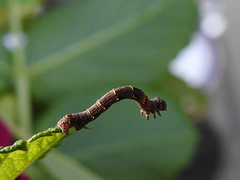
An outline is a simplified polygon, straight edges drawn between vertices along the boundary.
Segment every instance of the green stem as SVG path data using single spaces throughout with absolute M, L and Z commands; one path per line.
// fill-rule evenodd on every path
M 5 63 L 4 61 L 0 61 L 0 71 L 1 75 L 6 77 L 7 76 L 8 76 L 10 71 L 11 71 L 9 64 Z
M 30 87 L 30 82 L 28 74 L 28 70 L 26 64 L 25 50 L 24 47 L 19 46 L 17 49 L 12 52 L 13 72 L 13 77 L 15 81 L 15 87 L 17 108 L 17 112 L 16 112 L 19 124 L 19 131 L 21 138 L 29 138 L 31 133 L 32 135 L 31 114 L 31 108 Z M 22 24 L 21 5 L 19 0 L 8 0 L 9 24 L 10 28 L 10 32 L 16 35 L 18 35 L 23 32 L 22 31 Z

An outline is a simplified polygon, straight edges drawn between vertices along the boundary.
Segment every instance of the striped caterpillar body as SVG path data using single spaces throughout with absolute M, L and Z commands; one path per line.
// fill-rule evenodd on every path
M 124 86 L 112 90 L 108 92 L 104 95 L 98 100 L 91 107 L 86 110 L 82 112 L 70 114 L 65 115 L 63 118 L 58 121 L 57 126 L 57 127 L 61 128 L 63 134 L 68 134 L 69 130 L 70 127 L 74 127 L 77 131 L 81 129 L 86 127 L 85 125 L 92 121 L 102 114 L 104 112 L 113 104 L 124 99 L 132 99 L 136 101 L 138 105 L 141 109 L 141 115 L 145 114 L 148 121 L 149 117 L 149 114 L 152 113 L 153 117 L 156 118 L 155 113 L 156 111 L 161 117 L 160 111 L 163 111 L 167 109 L 167 107 L 166 102 L 162 99 L 158 97 L 156 97 L 153 99 L 148 99 L 147 95 L 141 90 L 135 87 L 129 86 Z

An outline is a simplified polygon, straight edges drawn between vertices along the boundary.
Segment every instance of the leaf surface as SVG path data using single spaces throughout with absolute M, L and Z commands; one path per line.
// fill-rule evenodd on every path
M 32 137 L 27 141 L 20 140 L 11 146 L 2 148 L 0 150 L 0 178 L 3 180 L 15 179 L 17 176 L 31 164 L 41 157 L 43 157 L 47 152 L 51 150 L 51 148 L 57 146 L 63 137 L 66 137 L 62 134 L 58 132 L 60 132 L 58 128 L 51 128 L 46 131 L 37 134 Z
M 175 57 L 178 51 L 186 45 L 190 39 L 190 34 L 195 29 L 196 13 L 195 5 L 189 0 L 180 1 L 178 0 L 143 0 L 135 2 L 131 1 L 108 1 L 110 0 L 98 1 L 93 0 L 91 1 L 76 1 L 65 5 L 47 16 L 34 26 L 29 32 L 30 39 L 27 53 L 33 78 L 33 91 L 37 98 L 44 100 L 52 100 L 63 97 L 67 95 L 78 95 L 82 90 L 86 88 L 90 89 L 92 84 L 100 85 L 115 82 L 129 84 L 137 83 L 138 86 L 148 83 L 152 78 L 166 74 L 168 61 Z
M 69 160 L 73 168 L 68 169 L 74 177 L 82 166 L 99 177 L 107 179 L 171 179 L 188 164 L 194 153 L 198 139 L 196 130 L 179 102 L 186 94 L 190 94 L 197 102 L 201 102 L 201 95 L 168 75 L 168 62 L 176 56 L 179 51 L 187 45 L 196 27 L 197 15 L 196 6 L 192 0 L 145 0 L 135 1 L 119 0 L 87 1 L 77 0 L 57 7 L 52 11 L 47 13 L 40 19 L 35 21 L 27 30 L 29 42 L 26 49 L 27 67 L 31 81 L 32 96 L 35 104 L 36 118 L 34 123 L 36 133 L 55 125 L 60 118 L 67 113 L 72 113 L 85 110 L 105 93 L 113 88 L 125 85 L 131 85 L 142 89 L 151 98 L 159 96 L 167 102 L 168 110 L 155 120 L 147 121 L 138 114 L 139 110 L 135 102 L 128 100 L 116 104 L 94 122 L 89 125 L 92 129 L 88 131 L 75 132 L 65 140 L 59 150 L 66 155 L 61 159 L 61 155 L 48 157 L 52 159 L 48 174 L 56 175 L 56 167 L 66 169 L 66 156 L 75 160 Z M 49 135 L 44 137 L 34 136 L 31 142 L 26 143 L 26 151 L 17 150 L 6 154 L 1 154 L 2 162 L 0 167 L 8 168 L 1 172 L 4 177 L 14 177 L 38 158 L 46 153 L 64 137 L 60 134 Z M 10 63 L 6 51 L 0 47 L 0 73 L 6 75 L 8 71 L 4 66 L 8 67 Z M 0 76 L 0 92 L 6 90 L 13 80 L 8 84 L 4 76 Z M 14 108 L 14 100 L 4 95 L 1 102 L 9 102 L 8 107 Z M 202 107 L 204 103 L 199 103 L 197 107 Z M 41 110 L 41 104 L 47 105 Z

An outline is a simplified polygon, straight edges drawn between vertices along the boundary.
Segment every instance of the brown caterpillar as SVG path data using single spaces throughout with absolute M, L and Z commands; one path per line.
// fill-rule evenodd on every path
M 57 127 L 61 128 L 63 134 L 68 134 L 69 130 L 70 127 L 74 127 L 77 131 L 81 129 L 86 127 L 85 125 L 94 120 L 104 112 L 113 104 L 124 99 L 131 99 L 135 100 L 141 109 L 141 115 L 145 114 L 148 121 L 149 117 L 149 114 L 152 113 L 153 117 L 156 118 L 155 113 L 156 111 L 161 117 L 160 111 L 163 111 L 167 109 L 167 105 L 165 101 L 158 97 L 153 98 L 155 99 L 148 99 L 147 95 L 141 90 L 135 87 L 129 86 L 124 86 L 112 90 L 108 92 L 104 95 L 98 100 L 91 107 L 86 110 L 82 112 L 70 114 L 65 115 L 63 118 L 58 121 L 57 126 Z

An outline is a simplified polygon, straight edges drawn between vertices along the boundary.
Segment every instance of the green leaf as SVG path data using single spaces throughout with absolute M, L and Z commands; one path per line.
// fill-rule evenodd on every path
M 38 159 L 45 155 L 51 148 L 57 146 L 55 145 L 59 145 L 60 140 L 66 136 L 62 134 L 60 134 L 61 130 L 58 128 L 49 128 L 48 130 L 37 134 L 32 137 L 27 141 L 19 140 L 15 142 L 12 146 L 4 147 L 0 148 L 0 179 L 3 180 L 15 179 L 17 176 L 31 164 Z
M 67 139 L 59 149 L 66 157 L 60 155 L 52 156 L 45 160 L 49 166 L 48 173 L 53 176 L 57 174 L 56 166 L 62 174 L 64 169 L 68 169 L 72 176 L 65 174 L 69 177 L 84 175 L 86 169 L 98 176 L 107 179 L 155 179 L 171 179 L 190 162 L 197 145 L 198 135 L 193 125 L 178 101 L 184 94 L 189 93 L 198 101 L 200 95 L 172 78 L 168 76 L 167 68 L 169 60 L 173 59 L 181 48 L 187 45 L 196 26 L 197 16 L 196 6 L 192 0 L 142 0 L 138 1 L 116 0 L 105 0 L 101 1 L 93 0 L 84 1 L 76 0 L 58 7 L 47 13 L 40 19 L 35 21 L 27 30 L 29 42 L 26 50 L 26 69 L 30 71 L 25 74 L 30 76 L 25 78 L 31 80 L 31 91 L 35 106 L 34 119 L 36 132 L 49 127 L 56 125 L 58 119 L 67 113 L 83 111 L 105 93 L 113 88 L 125 85 L 131 85 L 139 87 L 150 97 L 159 96 L 168 102 L 168 110 L 155 120 L 147 121 L 138 114 L 139 109 L 134 102 L 124 101 L 115 105 L 90 125 L 91 130 L 76 132 Z M 47 131 L 34 136 L 27 141 L 23 141 L 10 147 L 0 149 L 2 161 L 0 175 L 14 178 L 29 165 L 39 158 L 44 157 L 51 148 L 58 144 L 63 135 Z M 1 74 L 0 81 L 0 91 L 13 88 L 9 84 L 16 81 L 9 75 L 9 82 L 4 78 L 11 70 L 9 57 L 5 56 L 6 52 L 0 50 L 0 56 L 4 55 L 6 59 L 0 57 L 0 70 Z M 9 107 L 14 110 L 14 96 L 10 97 L 4 95 L 1 102 L 1 106 L 7 101 Z M 63 162 L 67 162 L 71 164 L 70 168 Z M 19 116 L 19 112 L 10 115 Z M 71 158 L 68 162 L 66 156 Z M 7 117 L 8 113 L 2 113 Z
M 27 151 L 27 146 L 26 148 L 27 142 L 23 140 L 19 140 L 17 141 L 11 146 L 4 147 L 0 147 L 0 153 L 5 154 L 3 153 L 8 153 L 18 150 Z
M 183 111 L 192 117 L 204 116 L 206 111 L 208 107 L 206 101 L 207 103 L 207 100 L 204 94 L 198 90 L 185 85 L 187 84 L 186 83 L 172 75 L 168 73 L 166 73 L 164 77 L 158 78 L 154 80 L 162 83 L 153 83 L 149 86 L 154 90 L 156 91 L 161 88 L 161 92 L 166 93 L 173 99 L 178 106 L 180 106 Z
M 44 166 L 54 174 L 58 179 L 59 180 L 71 179 L 92 180 L 98 180 L 102 179 L 102 178 L 92 171 L 83 165 L 81 165 L 81 164 L 70 157 L 68 157 L 62 153 L 59 152 L 55 150 L 49 153 L 47 157 L 43 159 Z M 61 169 L 61 171 L 58 170 Z
M 184 167 L 188 164 L 191 159 L 197 144 L 198 135 L 195 129 L 180 106 L 175 100 L 176 96 L 172 96 L 168 91 L 172 86 L 169 78 L 165 79 L 168 74 L 167 68 L 169 60 L 173 59 L 181 48 L 189 42 L 191 34 L 195 29 L 195 25 L 197 18 L 197 12 L 195 4 L 190 0 L 175 0 L 167 1 L 163 0 L 119 1 L 75 1 L 60 7 L 38 22 L 29 32 L 30 40 L 28 48 L 28 58 L 31 65 L 31 72 L 33 79 L 33 92 L 37 100 L 41 102 L 52 102 L 49 108 L 38 120 L 36 126 L 36 132 L 40 130 L 56 124 L 57 118 L 66 114 L 85 110 L 105 93 L 113 88 L 125 85 L 131 85 L 139 87 L 150 97 L 160 96 L 167 101 L 169 110 L 155 120 L 146 121 L 138 113 L 139 109 L 134 102 L 124 101 L 115 105 L 89 125 L 92 130 L 76 132 L 65 141 L 60 148 L 62 152 L 76 160 L 81 164 L 85 165 L 106 179 L 114 179 L 118 178 L 126 179 L 172 179 Z M 182 90 L 177 99 L 183 94 Z M 160 84 L 165 87 L 158 86 Z
M 162 116 L 154 120 L 151 116 L 149 121 L 146 121 L 145 117 L 141 117 L 138 107 L 134 101 L 130 100 L 125 100 L 113 105 L 109 110 L 104 113 L 97 119 L 88 125 L 92 130 L 82 130 L 78 132 L 74 132 L 59 148 L 67 155 L 85 165 L 107 179 L 113 179 L 116 177 L 127 179 L 157 179 L 158 176 L 164 179 L 170 179 L 174 177 L 178 171 L 184 167 L 190 161 L 196 147 L 198 136 L 190 121 L 170 97 L 162 92 L 156 93 L 149 91 L 145 91 L 143 86 L 142 89 L 147 93 L 148 97 L 160 96 L 167 101 L 168 107 L 168 112 L 162 112 Z M 54 118 L 59 113 L 64 114 L 65 109 L 70 109 L 70 113 L 74 112 L 83 111 L 98 99 L 103 94 L 98 93 L 93 95 L 83 96 L 78 98 L 65 100 L 64 103 L 58 102 L 47 115 L 42 117 L 39 122 L 38 128 L 45 128 L 49 123 L 54 124 Z M 86 102 L 90 104 L 89 106 L 78 102 Z
M 69 95 L 76 95 L 86 88 L 90 89 L 92 84 L 100 85 L 116 82 L 126 85 L 136 83 L 140 86 L 144 85 L 157 76 L 161 76 L 167 72 L 167 67 L 168 61 L 174 58 L 178 51 L 186 45 L 190 39 L 190 35 L 195 29 L 195 25 L 197 12 L 195 6 L 191 0 L 154 0 L 128 1 L 124 0 L 120 1 L 111 1 L 107 0 L 101 1 L 94 0 L 90 1 L 77 1 L 67 4 L 51 13 L 40 21 L 33 27 L 29 30 L 29 45 L 27 51 L 29 62 L 31 64 L 30 69 L 33 79 L 33 92 L 39 100 L 49 101 Z

